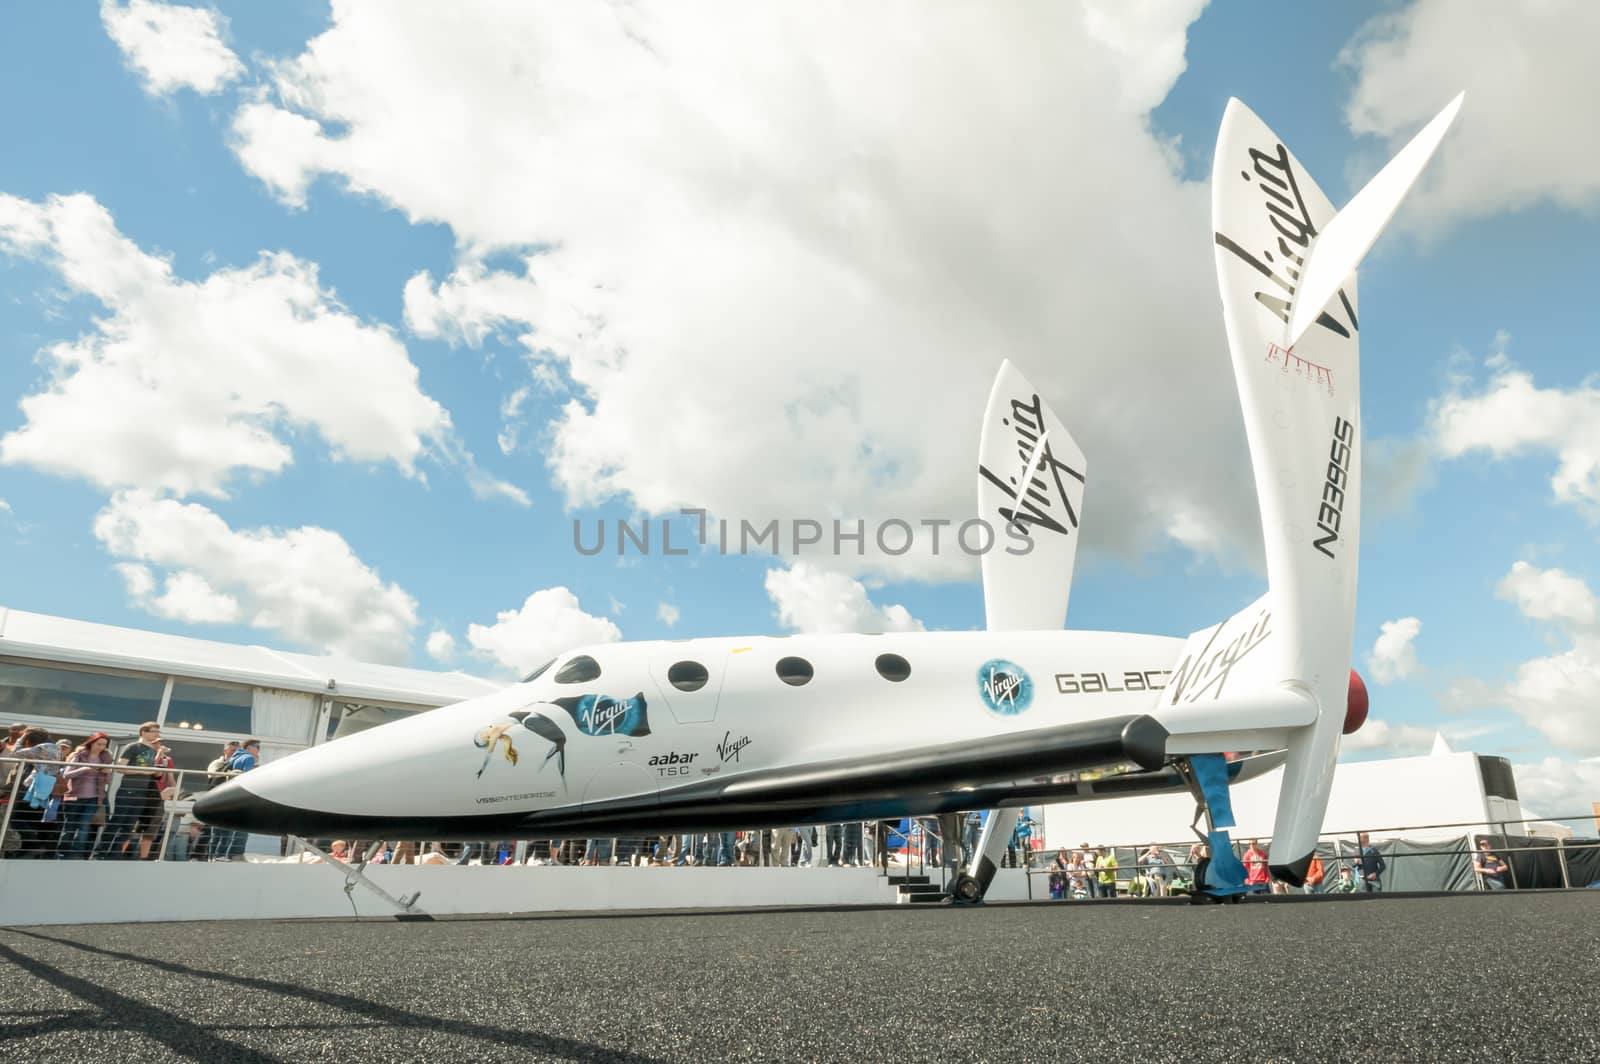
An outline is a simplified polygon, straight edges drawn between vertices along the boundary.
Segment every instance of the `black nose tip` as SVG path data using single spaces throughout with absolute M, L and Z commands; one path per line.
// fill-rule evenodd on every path
M 238 831 L 272 833 L 284 833 L 288 815 L 294 812 L 287 807 L 254 794 L 241 782 L 235 780 L 198 797 L 193 811 L 196 818 L 210 826 Z

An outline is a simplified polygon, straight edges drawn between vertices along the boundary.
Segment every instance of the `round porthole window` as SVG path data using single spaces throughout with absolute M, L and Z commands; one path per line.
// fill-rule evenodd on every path
M 911 672 L 911 668 L 908 661 L 900 655 L 889 653 L 878 655 L 875 662 L 876 668 L 880 675 L 891 682 L 901 682 L 908 678 Z
M 776 665 L 776 671 L 779 678 L 784 682 L 792 686 L 800 686 L 809 682 L 813 677 L 814 673 L 813 666 L 805 659 L 791 656 L 780 659 Z
M 710 676 L 705 666 L 697 662 L 685 660 L 673 664 L 668 671 L 669 682 L 679 690 L 687 692 L 697 691 L 706 685 Z

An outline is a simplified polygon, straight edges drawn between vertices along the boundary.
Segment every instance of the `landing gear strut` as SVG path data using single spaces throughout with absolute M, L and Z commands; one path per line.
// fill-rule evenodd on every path
M 964 854 L 967 864 L 966 869 L 958 874 L 951 886 L 952 904 L 965 905 L 981 904 L 1003 856 L 1022 811 L 1020 807 L 992 809 L 982 830 L 975 854 Z

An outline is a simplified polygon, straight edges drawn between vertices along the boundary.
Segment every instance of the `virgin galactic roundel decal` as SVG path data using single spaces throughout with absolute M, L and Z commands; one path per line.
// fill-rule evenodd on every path
M 980 667 L 978 679 L 980 695 L 989 710 L 998 714 L 1008 716 L 1019 714 L 1029 708 L 1033 695 L 1033 683 L 1026 671 L 1018 665 L 1003 659 L 992 659 Z

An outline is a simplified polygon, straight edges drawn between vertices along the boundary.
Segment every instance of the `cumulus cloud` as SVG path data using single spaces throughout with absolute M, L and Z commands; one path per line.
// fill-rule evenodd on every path
M 1435 729 L 1407 724 L 1393 724 L 1383 719 L 1369 718 L 1360 730 L 1341 738 L 1341 753 L 1357 754 L 1377 752 L 1396 757 L 1421 755 L 1431 750 L 1436 734 Z
M 125 3 L 102 0 L 100 14 L 105 30 L 120 49 L 129 67 L 137 73 L 147 94 L 161 97 L 187 87 L 201 94 L 214 94 L 244 73 L 244 66 L 222 40 L 227 20 L 213 10 L 150 0 L 129 0 Z
M 782 625 L 795 631 L 811 633 L 921 631 L 924 626 L 901 605 L 878 606 L 871 601 L 863 584 L 845 574 L 802 561 L 786 569 L 768 570 L 764 586 L 776 609 L 777 617 Z
M 1596 620 L 1596 598 L 1583 580 L 1558 569 L 1541 570 L 1520 559 L 1496 587 L 1496 596 L 1515 603 L 1520 612 L 1529 619 L 1562 623 L 1591 628 Z
M 442 629 L 435 629 L 427 638 L 425 646 L 427 653 L 432 660 L 442 663 L 447 663 L 454 658 L 456 651 L 456 640 L 449 632 Z
M 225 495 L 230 478 L 240 472 L 269 475 L 286 467 L 293 457 L 288 436 L 297 429 L 315 430 L 338 458 L 359 462 L 392 462 L 409 475 L 429 447 L 463 458 L 445 410 L 419 388 L 417 369 L 391 329 L 359 321 L 319 282 L 316 266 L 284 252 L 264 254 L 249 267 L 220 269 L 195 283 L 176 277 L 169 262 L 142 251 L 119 232 L 109 211 L 88 195 L 52 196 L 41 204 L 0 194 L 0 251 L 50 264 L 72 290 L 94 298 L 108 310 L 85 335 L 47 347 L 39 356 L 51 375 L 44 389 L 21 400 L 25 423 L 0 439 L 0 461 L 87 479 L 106 488 L 152 488 L 175 494 Z
M 1551 757 L 1537 763 L 1517 764 L 1513 766 L 1520 801 L 1538 815 L 1553 817 L 1575 816 L 1588 821 L 1588 827 L 1593 827 L 1593 819 L 1600 817 L 1593 807 L 1600 802 L 1600 758 L 1569 760 Z
M 636 4 L 567 10 L 538 5 L 459 3 L 447 21 L 406 5 L 337 4 L 331 27 L 273 70 L 272 93 L 239 109 L 232 128 L 240 162 L 286 202 L 303 204 L 320 176 L 454 232 L 460 257 L 448 275 L 417 274 L 405 288 L 405 323 L 415 334 L 473 346 L 498 333 L 523 345 L 535 385 L 559 376 L 573 393 L 549 426 L 551 472 L 570 505 L 620 498 L 650 514 L 696 505 L 726 518 L 969 518 L 980 407 L 1002 356 L 1014 357 L 1057 407 L 1099 472 L 1084 529 L 1089 548 L 1127 553 L 1169 541 L 1203 552 L 1258 551 L 1259 530 L 1249 478 L 1217 473 L 1248 468 L 1215 293 L 1205 186 L 1182 180 L 1175 152 L 1150 129 L 1149 114 L 1183 69 L 1186 31 L 1203 4 L 1064 4 L 1004 11 L 903 4 L 810 7 Z M 948 551 L 937 569 L 910 555 L 899 564 L 922 573 L 971 574 L 972 559 Z
M 1577 753 L 1590 754 L 1600 752 L 1600 721 L 1596 707 L 1600 705 L 1600 635 L 1587 632 L 1574 636 L 1571 648 L 1562 653 L 1530 660 L 1519 665 L 1514 680 L 1504 689 L 1504 695 L 1513 710 L 1560 748 Z
M 406 660 L 416 619 L 416 601 L 396 584 L 383 582 L 377 572 L 363 563 L 342 536 L 323 528 L 233 530 L 217 513 L 201 505 L 159 498 L 144 492 L 119 492 L 96 517 L 93 532 L 110 555 L 125 560 L 117 566 L 132 602 L 156 615 L 193 623 L 244 623 L 299 644 L 376 662 L 397 663 Z
M 497 663 L 509 671 L 524 674 L 553 657 L 580 646 L 612 642 L 621 639 L 620 630 L 611 620 L 584 612 L 576 595 L 564 587 L 554 587 L 531 593 L 519 609 L 499 611 L 493 625 L 470 624 L 467 639 L 479 656 Z
M 1499 350 L 1486 361 L 1491 376 L 1479 389 L 1467 378 L 1455 380 L 1447 392 L 1431 404 L 1430 431 L 1437 452 L 1447 459 L 1480 452 L 1498 460 L 1533 453 L 1552 453 L 1558 464 L 1550 484 L 1556 501 L 1575 506 L 1592 519 L 1600 519 L 1600 389 L 1588 383 L 1565 389 L 1536 386 L 1532 375 L 1513 363 Z M 1501 337 L 1497 345 L 1503 347 L 1506 338 Z
M 1418 0 L 1371 20 L 1344 51 L 1340 60 L 1355 74 L 1355 87 L 1344 113 L 1352 131 L 1383 137 L 1392 148 L 1411 135 L 1460 89 L 1468 93 L 1458 124 L 1442 146 L 1428 178 L 1429 191 L 1407 207 L 1407 217 L 1425 224 L 1547 203 L 1586 210 L 1600 204 L 1600 144 L 1584 133 L 1600 123 L 1600 99 L 1591 91 L 1592 43 L 1600 33 L 1600 5 L 1577 0 L 1505 3 L 1494 0 Z
M 1600 632 L 1594 595 L 1584 580 L 1558 569 L 1541 569 L 1519 560 L 1497 587 L 1498 596 L 1515 603 L 1525 618 L 1548 623 L 1569 645 L 1564 651 L 1526 661 L 1518 666 L 1513 679 L 1495 692 L 1505 704 L 1560 748 L 1582 754 L 1600 753 L 1600 719 L 1595 708 L 1600 705 Z
M 240 603 L 234 596 L 215 589 L 199 574 L 191 570 L 176 570 L 165 575 L 163 593 L 138 604 L 153 614 L 195 624 L 237 622 L 241 617 Z
M 1390 684 L 1416 676 L 1419 667 L 1414 643 L 1422 628 L 1422 622 L 1414 616 L 1381 623 L 1379 635 L 1368 658 L 1368 663 L 1374 680 L 1380 684 Z
M 136 563 L 117 563 L 114 568 L 122 578 L 128 596 L 137 601 L 147 600 L 153 593 L 156 586 L 156 578 L 148 566 Z
M 675 627 L 681 616 L 679 607 L 662 601 L 657 608 L 657 619 L 668 627 Z

